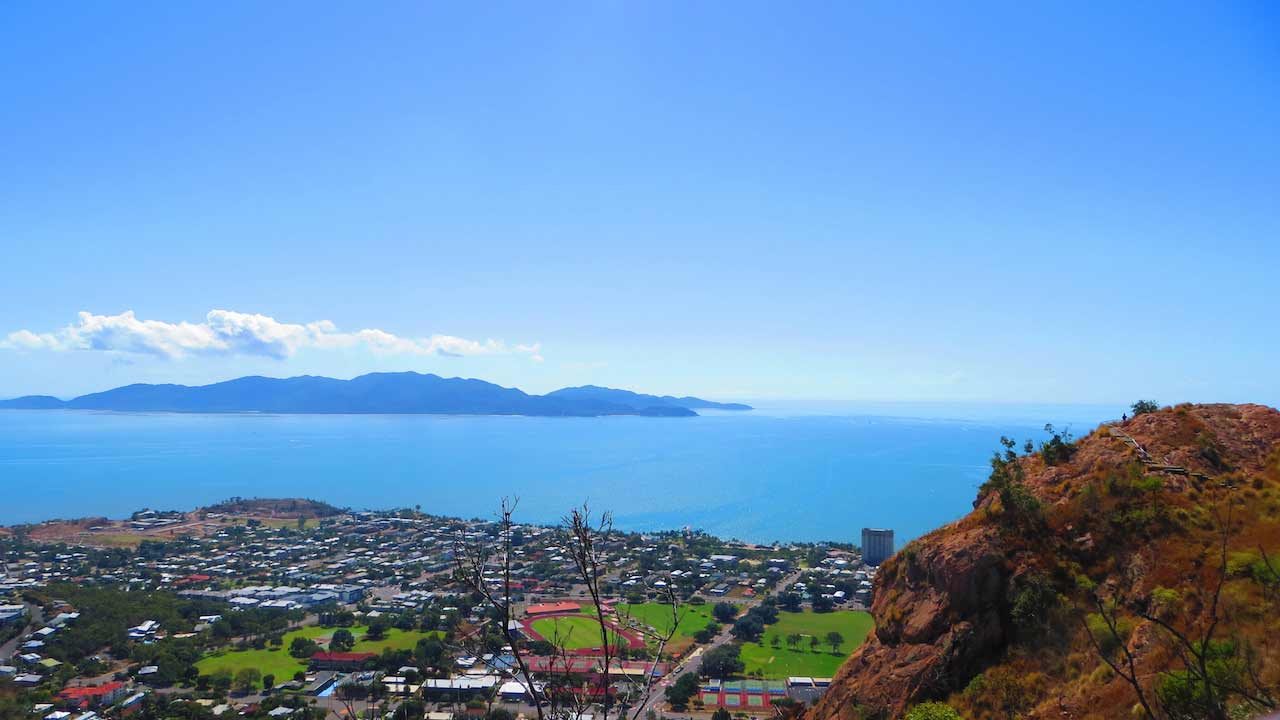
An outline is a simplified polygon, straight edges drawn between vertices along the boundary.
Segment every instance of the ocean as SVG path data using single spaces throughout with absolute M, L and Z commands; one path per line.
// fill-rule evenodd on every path
M 1081 434 L 1122 409 L 1091 406 L 968 406 L 889 404 L 854 408 L 769 408 L 743 413 L 708 412 L 697 418 L 561 418 L 446 416 L 113 413 L 81 411 L 0 411 L 0 524 L 89 516 L 123 517 L 140 508 L 189 509 L 232 497 L 307 497 L 357 509 L 421 506 L 425 513 L 491 519 L 503 496 L 518 497 L 517 521 L 554 524 L 575 504 L 611 512 L 618 528 L 640 531 L 691 528 L 752 542 L 832 540 L 858 543 L 862 526 L 893 528 L 899 544 L 967 513 L 1001 435 L 1041 440 L 1044 423 L 1069 424 Z

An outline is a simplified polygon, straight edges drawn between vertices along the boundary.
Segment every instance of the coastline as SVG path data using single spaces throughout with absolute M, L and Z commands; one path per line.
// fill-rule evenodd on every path
M 586 502 L 613 511 L 620 528 L 636 530 L 700 527 L 716 535 L 760 542 L 854 538 L 862 527 L 894 527 L 904 541 L 967 513 L 1000 436 L 1038 437 L 1043 422 L 1010 424 L 930 419 L 815 415 L 766 409 L 744 413 L 710 413 L 694 418 L 564 418 L 408 415 L 237 415 L 70 412 L 50 413 L 0 412 L 0 467 L 13 482 L 10 500 L 0 511 L 0 523 L 33 522 L 55 516 L 123 516 L 142 507 L 184 507 L 209 504 L 231 496 L 309 496 L 356 508 L 422 505 L 428 512 L 461 517 L 488 517 L 500 496 L 520 496 L 525 521 L 555 522 L 567 508 Z

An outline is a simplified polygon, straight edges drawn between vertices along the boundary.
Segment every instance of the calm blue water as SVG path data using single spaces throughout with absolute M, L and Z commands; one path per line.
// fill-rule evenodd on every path
M 554 523 L 573 505 L 588 501 L 594 509 L 612 509 L 619 527 L 634 530 L 674 529 L 689 525 L 718 535 L 755 541 L 832 539 L 857 542 L 861 526 L 894 527 L 900 543 L 967 512 L 1000 435 L 1041 438 L 1043 422 L 1073 420 L 1082 432 L 1117 409 L 962 411 L 969 420 L 892 417 L 881 415 L 823 415 L 770 411 L 671 419 L 622 417 L 579 419 L 506 417 L 223 415 L 140 414 L 55 411 L 0 411 L 0 481 L 4 486 L 0 524 L 92 515 L 120 517 L 142 507 L 187 509 L 231 497 L 308 497 L 355 508 L 421 507 L 427 513 L 490 518 L 503 494 L 521 497 L 517 520 Z M 906 414 L 940 415 L 948 408 L 906 407 Z

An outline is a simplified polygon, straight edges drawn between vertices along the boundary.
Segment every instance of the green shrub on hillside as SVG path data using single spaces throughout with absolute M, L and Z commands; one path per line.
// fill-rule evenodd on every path
M 962 720 L 961 715 L 953 708 L 945 703 L 937 702 L 927 702 L 914 707 L 905 715 L 905 720 Z
M 1009 437 L 1001 437 L 1000 442 L 1004 450 L 995 452 L 990 462 L 992 471 L 987 481 L 980 487 L 978 499 L 975 505 L 992 492 L 998 493 L 1003 510 L 1003 517 L 1008 525 L 1017 526 L 1036 523 L 1042 520 L 1042 510 L 1041 503 L 1024 484 L 1024 472 L 1015 448 L 1017 443 Z
M 1014 596 L 1010 614 L 1019 638 L 1025 640 L 1038 636 L 1048 625 L 1051 611 L 1058 604 L 1058 596 L 1048 577 L 1042 573 L 1031 573 L 1020 581 Z
M 1220 707 L 1223 688 L 1249 688 L 1247 659 L 1241 655 L 1239 645 L 1230 641 L 1217 641 L 1210 644 L 1203 650 L 1207 668 L 1207 676 L 1217 698 L 1212 697 L 1204 681 L 1193 673 L 1186 671 L 1173 671 L 1160 674 L 1156 684 L 1156 695 L 1168 716 L 1172 720 L 1194 720 L 1216 716 L 1212 713 Z
M 1131 405 L 1131 410 L 1134 417 L 1144 414 L 1155 412 L 1159 410 L 1159 406 L 1157 402 L 1153 400 L 1139 400 Z
M 1097 613 L 1090 613 L 1087 618 L 1087 624 L 1090 632 L 1104 653 L 1109 655 L 1119 649 L 1120 644 L 1128 641 L 1135 627 L 1135 621 L 1131 618 L 1121 616 L 1115 618 L 1115 632 L 1113 633 L 1102 615 Z
M 1070 459 L 1076 449 L 1076 445 L 1073 440 L 1069 429 L 1057 433 L 1052 424 L 1046 424 L 1043 429 L 1052 436 L 1047 440 L 1040 445 L 1040 454 L 1045 463 L 1050 466 L 1055 466 Z

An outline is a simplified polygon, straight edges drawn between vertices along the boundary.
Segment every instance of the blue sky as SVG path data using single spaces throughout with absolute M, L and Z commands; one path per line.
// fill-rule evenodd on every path
M 249 374 L 350 376 L 371 370 L 409 369 L 483 378 L 537 392 L 583 382 L 718 397 L 855 400 L 951 400 L 1007 402 L 1280 401 L 1275 371 L 1280 350 L 1280 15 L 1270 3 L 1163 3 L 1155 8 L 1016 2 L 903 7 L 901 3 L 484 3 L 95 3 L 5 2 L 0 12 L 0 394 L 72 395 L 130 382 L 204 382 Z

